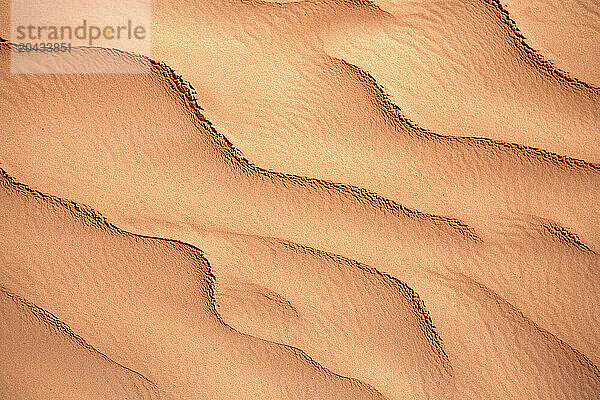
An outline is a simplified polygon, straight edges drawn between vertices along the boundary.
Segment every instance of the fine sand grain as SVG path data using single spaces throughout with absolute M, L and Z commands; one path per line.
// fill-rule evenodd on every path
M 598 67 L 600 16 L 597 5 L 583 1 L 474 1 L 287 1 L 152 2 L 152 54 L 135 55 L 103 48 L 74 48 L 71 53 L 28 54 L 31 65 L 94 71 L 100 64 L 122 74 L 10 74 L 11 44 L 0 42 L 0 395 L 8 399 L 118 398 L 169 399 L 596 399 L 600 394 L 600 101 Z M 8 3 L 0 0 L 0 37 L 7 37 Z

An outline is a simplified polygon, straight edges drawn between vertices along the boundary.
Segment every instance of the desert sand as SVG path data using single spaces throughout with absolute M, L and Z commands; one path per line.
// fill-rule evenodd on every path
M 238 333 L 222 323 L 215 312 L 211 292 L 211 277 L 206 260 L 190 246 L 178 243 L 137 237 L 121 233 L 90 212 L 52 199 L 43 199 L 12 184 L 7 177 L 2 177 L 2 228 L 5 245 L 2 250 L 3 272 L 1 286 L 9 293 L 19 292 L 22 297 L 44 309 L 53 310 L 69 328 L 86 339 L 88 344 L 119 364 L 127 366 L 176 398 L 186 399 L 273 398 L 338 398 L 361 399 L 380 398 L 374 390 L 350 379 L 337 376 L 326 370 L 298 350 Z M 90 365 L 90 374 L 107 374 L 106 367 Z
M 588 209 L 598 196 L 597 170 L 600 157 L 597 135 L 600 130 L 600 93 L 597 88 L 572 79 L 551 67 L 543 53 L 534 53 L 496 3 L 481 1 L 430 2 L 302 2 L 283 5 L 239 2 L 195 5 L 181 3 L 188 13 L 174 13 L 157 5 L 154 11 L 153 57 L 167 63 L 195 87 L 203 113 L 219 131 L 252 162 L 266 169 L 363 187 L 408 207 L 429 213 L 457 218 L 484 233 L 497 233 L 498 218 L 512 218 L 521 213 L 546 218 L 568 228 L 596 248 L 599 244 L 597 211 Z M 562 175 L 564 162 L 590 172 L 589 176 L 573 179 Z M 576 61 L 596 65 L 598 52 L 585 51 Z M 541 181 L 545 187 L 537 198 L 526 192 Z M 541 157 L 544 164 L 557 164 L 560 172 L 535 165 Z M 598 17 L 591 29 L 600 29 Z M 499 175 L 495 165 L 502 165 Z
M 151 382 L 134 372 L 117 364 L 92 348 L 53 315 L 17 296 L 3 290 L 1 295 L 0 310 L 0 329 L 2 340 L 0 344 L 0 361 L 2 368 L 0 375 L 0 395 L 6 399 L 134 399 L 166 399 Z M 8 270 L 3 266 L 3 273 Z
M 84 66 L 110 65 L 132 74 L 16 75 L 9 72 L 11 45 L 0 42 L 0 157 L 1 177 L 0 226 L 1 349 L 0 394 L 8 398 L 335 399 L 391 399 L 596 398 L 600 393 L 600 230 L 600 147 L 600 92 L 595 87 L 593 40 L 572 23 L 561 30 L 591 46 L 589 51 L 563 53 L 516 1 L 505 7 L 489 2 L 304 2 L 282 3 L 241 2 L 153 4 L 153 59 L 98 47 L 31 57 L 31 63 Z M 590 12 L 586 26 L 600 25 Z
M 25 353 L 52 355 L 57 366 L 75 358 L 71 374 L 85 374 L 87 379 L 108 381 L 106 386 L 91 386 L 99 398 L 119 398 L 115 391 L 121 387 L 132 395 L 183 398 L 448 398 L 543 397 L 564 398 L 591 398 L 600 385 L 597 369 L 584 356 L 522 316 L 517 310 L 467 278 L 450 280 L 429 274 L 427 286 L 440 297 L 431 301 L 438 326 L 434 326 L 419 296 L 399 280 L 349 260 L 277 240 L 220 233 L 198 232 L 198 241 L 206 250 L 205 254 L 186 244 L 130 235 L 107 224 L 99 215 L 78 206 L 32 192 L 5 176 L 2 180 L 2 232 L 6 242 L 1 254 L 3 262 L 3 332 Z M 37 309 L 31 316 L 31 306 L 7 294 L 17 290 L 33 302 L 60 315 L 66 325 L 50 330 L 55 320 Z M 18 380 L 27 394 L 37 390 L 43 398 L 57 398 L 36 380 L 37 387 Z M 34 368 L 46 386 L 55 382 L 43 369 L 54 365 L 45 360 Z M 82 390 L 81 381 L 66 374 L 58 384 L 71 384 Z M 15 325 L 34 338 L 27 349 Z M 72 332 L 76 331 L 88 338 L 85 346 Z M 315 358 L 311 359 L 296 348 L 307 348 Z M 6 381 L 6 394 L 19 390 Z M 13 356 L 25 370 L 24 358 Z M 5 348 L 15 351 L 8 341 Z M 95 351 L 102 348 L 102 358 Z
M 600 87 L 600 71 L 595 62 L 600 56 L 600 32 L 599 28 L 600 14 L 600 4 L 594 1 L 584 0 L 565 1 L 549 0 L 522 1 L 518 0 L 503 0 L 502 7 L 507 10 L 519 30 L 526 39 L 530 46 L 546 56 L 558 68 L 574 77 L 596 88 Z

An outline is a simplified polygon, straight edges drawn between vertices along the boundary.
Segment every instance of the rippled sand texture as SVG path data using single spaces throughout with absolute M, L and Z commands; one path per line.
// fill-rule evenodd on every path
M 600 246 L 597 173 L 600 160 L 600 91 L 551 69 L 544 56 L 531 51 L 499 6 L 493 2 L 448 0 L 441 2 L 304 2 L 281 5 L 270 4 L 207 2 L 194 6 L 183 1 L 187 13 L 170 12 L 158 6 L 154 10 L 153 56 L 168 63 L 196 88 L 205 116 L 250 160 L 263 168 L 360 186 L 414 209 L 438 215 L 455 217 L 485 232 L 497 233 L 499 220 L 539 216 L 570 228 L 596 249 Z M 597 66 L 600 53 L 571 45 L 568 38 L 581 35 L 577 24 L 562 23 L 564 48 L 579 48 L 583 54 L 571 63 Z M 581 11 L 591 30 L 600 31 L 600 16 Z M 586 171 L 573 178 L 564 161 Z M 598 47 L 600 37 L 592 35 L 587 43 Z M 538 196 L 531 196 L 531 187 L 537 187 Z M 548 27 L 558 25 L 547 19 Z
M 104 49 L 76 49 L 71 54 L 31 55 L 31 62 L 89 66 L 105 63 L 127 72 L 148 68 L 149 74 L 17 75 L 9 74 L 10 45 L 0 43 L 0 317 L 0 397 L 11 399 L 115 398 L 212 399 L 594 399 L 600 397 L 600 146 L 600 92 L 595 88 L 594 47 L 600 20 L 591 11 L 577 23 L 561 25 L 562 37 L 582 38 L 578 53 L 544 33 L 553 18 L 568 18 L 514 1 L 507 3 L 508 14 L 494 2 L 325 2 L 275 3 L 182 1 L 176 7 L 153 4 L 153 60 Z M 576 7 L 552 5 L 573 13 L 595 7 L 578 1 Z M 592 27 L 588 42 L 581 26 Z

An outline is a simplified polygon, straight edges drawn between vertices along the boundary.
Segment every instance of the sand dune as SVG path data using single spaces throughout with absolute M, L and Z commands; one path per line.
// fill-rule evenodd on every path
M 600 146 L 600 93 L 597 86 L 595 37 L 600 23 L 595 5 L 581 1 L 533 3 L 454 0 L 439 2 L 254 1 L 153 3 L 152 59 L 113 50 L 80 47 L 67 54 L 28 54 L 29 63 L 93 71 L 99 64 L 124 74 L 15 75 L 9 72 L 11 45 L 0 42 L 0 283 L 0 397 L 11 398 L 336 399 L 593 399 L 600 393 Z M 0 36 L 6 37 L 8 14 L 3 6 Z M 549 21 L 571 21 L 549 35 Z M 571 37 L 573 47 L 559 43 Z
M 48 309 L 113 360 L 141 373 L 176 398 L 389 398 L 594 398 L 600 387 L 600 371 L 579 353 L 523 317 L 517 310 L 467 278 L 448 279 L 439 275 L 417 272 L 425 283 L 435 328 L 418 296 L 406 285 L 369 267 L 342 258 L 277 240 L 220 233 L 198 232 L 198 241 L 211 261 L 210 270 L 201 252 L 180 243 L 137 237 L 118 231 L 88 210 L 34 194 L 5 177 L 1 180 L 3 210 L 0 227 L 5 241 L 0 257 L 4 272 L 0 285 L 10 291 L 18 291 Z M 3 336 L 15 337 L 14 321 L 23 321 L 24 305 L 6 298 L 2 308 L 6 316 Z M 67 338 L 68 349 L 47 349 L 68 358 L 70 352 L 87 351 Z M 102 368 L 78 358 L 83 374 L 107 373 Z M 281 343 L 308 350 L 314 359 L 309 361 L 296 351 L 272 343 Z M 42 351 L 35 340 L 25 349 L 37 355 Z M 217 312 L 223 320 L 248 337 L 221 325 Z M 45 390 L 52 381 L 45 375 L 39 384 Z M 27 329 L 28 334 L 49 335 L 39 329 Z M 65 377 L 60 382 L 67 386 L 74 382 Z M 356 378 L 351 385 L 341 374 Z M 214 288 L 211 275 L 217 276 Z
M 244 162 L 190 105 L 167 68 L 154 66 L 154 75 L 133 75 L 3 76 L 3 107 L 11 117 L 3 120 L 2 166 L 8 173 L 36 189 L 88 205 L 108 216 L 112 222 L 132 232 L 184 241 L 198 246 L 198 230 L 212 229 L 284 239 L 339 254 L 377 267 L 403 280 L 420 294 L 427 304 L 434 297 L 415 270 L 454 277 L 466 275 L 515 306 L 538 325 L 561 338 L 596 362 L 600 359 L 598 352 L 598 256 L 560 226 L 522 211 L 501 221 L 497 236 L 482 238 L 454 221 L 409 211 L 364 191 L 313 180 L 269 173 Z M 494 163 L 495 158 L 488 159 L 491 180 L 506 173 L 505 184 L 524 185 L 509 174 L 519 160 L 529 176 L 537 170 L 542 178 L 535 187 L 525 188 L 524 207 L 536 197 L 548 204 L 555 187 L 578 185 L 564 194 L 564 201 L 575 201 L 582 194 L 582 211 L 593 220 L 597 174 L 584 168 L 538 158 L 530 159 L 507 150 L 501 150 L 511 162 Z M 106 51 L 88 51 L 74 55 L 90 62 L 135 62 Z M 23 112 L 37 102 L 35 119 Z M 486 201 L 473 197 L 475 203 Z
M 300 351 L 237 333 L 220 322 L 212 304 L 209 269 L 203 257 L 191 247 L 179 243 L 135 237 L 121 233 L 80 208 L 35 196 L 13 185 L 7 178 L 2 177 L 2 211 L 1 225 L 3 241 L 0 258 L 3 268 L 0 284 L 7 292 L 16 293 L 42 308 L 50 311 L 90 344 L 114 361 L 139 373 L 174 397 L 180 399 L 262 399 L 266 398 L 297 399 L 329 398 L 368 399 L 383 398 L 372 389 L 358 382 L 337 376 L 319 366 Z
M 94 350 L 65 326 L 58 321 L 56 317 L 12 294 L 2 291 L 0 298 L 0 388 L 0 395 L 4 399 L 74 399 L 169 399 L 164 394 L 160 393 L 154 385 L 139 375 L 113 362 Z M 3 273 L 7 272 L 6 268 L 2 268 Z
M 563 183 L 550 191 L 553 199 L 530 199 L 519 186 L 503 187 L 503 181 L 493 181 L 487 171 L 496 169 L 486 162 L 490 156 L 511 166 L 511 182 L 522 182 L 526 188 L 549 180 L 520 165 L 537 158 L 493 142 L 468 139 L 440 139 L 436 134 L 453 138 L 476 137 L 523 145 L 594 163 L 584 167 L 597 174 L 600 157 L 597 138 L 600 131 L 600 99 L 598 90 L 564 77 L 525 45 L 497 5 L 483 1 L 414 2 L 381 2 L 375 6 L 357 2 L 304 2 L 280 5 L 257 3 L 180 3 L 187 13 L 173 13 L 157 4 L 153 17 L 157 24 L 152 57 L 168 63 L 196 87 L 205 116 L 250 160 L 268 169 L 362 186 L 410 207 L 435 214 L 456 217 L 471 225 L 493 232 L 493 217 L 509 214 L 528 203 L 526 213 L 548 218 L 565 217 L 559 222 L 598 246 L 597 220 L 588 226 L 581 214 L 598 192 L 575 207 L 564 203 L 564 197 L 584 193 L 578 188 L 562 186 L 573 184 L 573 178 L 556 178 Z M 595 64 L 597 57 L 587 51 L 580 59 Z M 513 199 L 521 193 L 528 201 Z M 564 34 L 564 42 L 576 33 Z M 403 118 L 416 122 L 417 129 Z M 558 194 L 564 188 L 570 195 Z
M 551 188 L 552 199 L 522 201 L 511 196 L 527 196 L 514 180 L 528 187 L 549 180 L 532 172 L 535 166 L 520 166 L 538 158 L 488 141 L 440 139 L 405 122 L 406 116 L 420 127 L 451 137 L 484 137 L 532 147 L 597 163 L 600 159 L 596 138 L 600 131 L 600 103 L 598 91 L 571 81 L 557 74 L 530 52 L 511 29 L 505 17 L 492 3 L 459 1 L 428 4 L 383 2 L 380 9 L 356 4 L 302 2 L 283 6 L 235 4 L 220 7 L 209 3 L 193 6 L 184 2 L 185 15 L 174 15 L 158 8 L 153 57 L 166 62 L 194 85 L 206 116 L 250 160 L 265 168 L 362 186 L 410 207 L 435 214 L 456 217 L 469 224 L 494 232 L 494 217 L 510 215 L 528 202 L 526 213 L 551 219 L 562 216 L 559 222 L 598 246 L 596 211 L 592 221 L 580 214 L 598 193 L 581 200 L 581 205 L 564 204 L 564 198 L 583 191 L 574 187 Z M 512 186 L 480 174 L 494 167 L 487 160 L 515 165 L 515 156 L 519 164 L 510 172 Z M 574 179 L 555 176 L 559 181 L 573 183 Z M 596 176 L 598 167 L 583 166 Z M 558 194 L 564 188 L 570 195 Z

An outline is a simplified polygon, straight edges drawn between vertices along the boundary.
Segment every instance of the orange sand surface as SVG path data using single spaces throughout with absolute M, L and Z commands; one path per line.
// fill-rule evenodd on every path
M 153 2 L 152 59 L 101 48 L 78 48 L 69 53 L 31 55 L 31 63 L 90 68 L 102 64 L 132 73 L 19 75 L 10 73 L 11 44 L 0 45 L 0 399 L 115 398 L 222 399 L 596 399 L 600 394 L 600 101 L 598 69 L 600 10 L 590 1 L 493 1 L 377 2 L 305 1 L 291 3 L 181 0 L 177 5 Z M 550 28 L 558 20 L 565 21 L 558 31 Z

